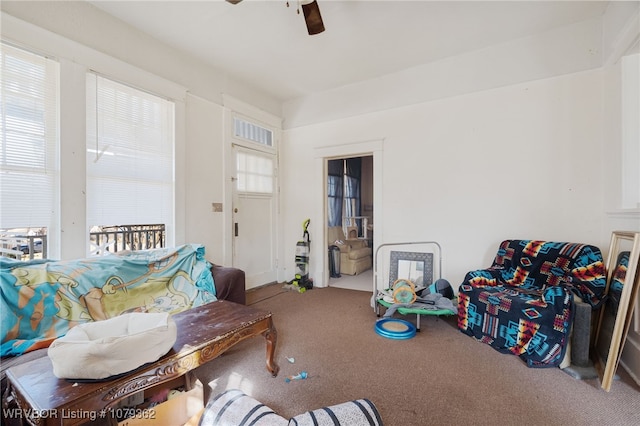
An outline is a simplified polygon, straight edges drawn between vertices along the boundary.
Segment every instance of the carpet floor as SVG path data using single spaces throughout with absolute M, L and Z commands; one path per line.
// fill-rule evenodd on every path
M 214 396 L 228 389 L 240 389 L 286 418 L 314 409 L 360 398 L 368 398 L 378 407 L 386 426 L 435 425 L 603 425 L 640 425 L 640 387 L 622 370 L 608 393 L 601 390 L 598 380 L 577 380 L 557 368 L 531 369 L 517 357 L 503 354 L 459 332 L 454 317 L 422 317 L 420 332 L 413 338 L 405 340 L 386 339 L 375 333 L 374 326 L 377 318 L 370 305 L 371 293 L 337 288 L 318 288 L 302 293 L 284 290 L 279 283 L 247 292 L 247 304 L 272 312 L 278 333 L 276 359 L 281 368 L 278 377 L 272 378 L 265 368 L 265 340 L 259 337 L 248 339 L 235 346 L 218 359 L 198 369 L 197 374 Z M 284 379 L 303 371 L 308 372 L 308 378 L 287 383 Z M 414 323 L 416 317 L 403 317 Z

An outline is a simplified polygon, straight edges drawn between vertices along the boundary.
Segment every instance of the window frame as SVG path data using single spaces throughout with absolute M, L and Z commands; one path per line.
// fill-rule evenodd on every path
M 121 136 L 139 143 L 133 148 L 140 148 L 140 145 L 150 145 L 148 150 L 131 150 L 135 153 L 141 152 L 140 158 L 136 153 L 133 161 L 137 167 L 143 167 L 149 153 L 154 153 L 162 159 L 164 165 L 171 168 L 170 177 L 161 178 L 150 176 L 142 180 L 136 175 L 128 178 L 124 175 L 115 177 L 110 184 L 107 179 L 107 186 L 113 185 L 113 181 L 127 182 L 132 181 L 142 183 L 134 187 L 156 186 L 165 187 L 169 184 L 170 188 L 162 197 L 165 201 L 165 207 L 159 209 L 164 211 L 164 219 L 160 221 L 165 226 L 166 232 L 165 237 L 168 245 L 173 245 L 174 237 L 171 232 L 175 227 L 177 213 L 176 204 L 176 184 L 177 176 L 176 167 L 177 157 L 176 148 L 177 140 L 176 125 L 178 105 L 175 101 L 164 96 L 89 70 L 86 74 L 87 88 L 95 89 L 95 95 L 88 89 L 86 94 L 87 104 L 86 110 L 87 124 L 86 141 L 85 145 L 87 170 L 86 174 L 87 198 L 87 208 L 86 223 L 88 230 L 87 235 L 89 242 L 88 255 L 98 254 L 102 251 L 100 247 L 91 247 L 90 234 L 96 232 L 97 228 L 112 227 L 144 226 L 159 223 L 156 217 L 140 220 L 115 220 L 111 223 L 93 224 L 100 219 L 92 219 L 90 211 L 91 207 L 92 188 L 106 175 L 98 171 L 92 175 L 90 157 L 95 156 L 100 159 L 101 154 L 107 154 L 108 143 L 104 148 L 106 152 L 100 153 L 99 140 L 99 103 L 100 82 L 103 89 L 114 91 L 116 98 L 107 100 L 118 105 L 121 101 L 118 97 L 126 99 L 125 105 L 154 115 L 154 111 L 150 111 L 139 105 L 151 102 L 152 107 L 156 102 L 163 113 L 156 115 L 163 120 L 158 126 L 150 128 L 161 133 L 158 136 L 163 140 L 160 150 L 164 153 L 157 153 L 156 143 L 148 144 L 151 138 L 136 134 L 141 129 L 146 129 L 150 127 L 140 125 L 134 120 L 122 122 L 121 117 L 109 116 L 126 130 Z M 128 150 L 127 145 L 120 142 L 113 150 Z M 147 209 L 138 207 L 139 212 Z M 147 170 L 153 170 L 148 164 Z M 152 199 L 147 204 L 154 204 Z M 91 128 L 95 120 L 95 128 Z M 95 101 L 95 107 L 90 103 Z M 104 199 L 99 202 L 104 205 Z M 167 158 L 167 151 L 171 152 Z M 107 219 L 103 217 L 103 222 Z
M 0 140 L 0 175 L 9 180 L 9 188 L 5 190 L 6 180 L 0 188 L 0 192 L 4 207 L 10 206 L 21 213 L 9 213 L 9 217 L 1 225 L 8 235 L 17 235 L 32 239 L 36 235 L 43 240 L 43 257 L 49 257 L 47 248 L 53 242 L 55 246 L 58 235 L 60 216 L 60 152 L 61 148 L 60 131 L 60 98 L 61 63 L 57 58 L 6 40 L 0 40 L 1 48 L 3 76 L 0 97 L 2 110 L 0 114 L 2 129 L 2 140 Z M 7 162 L 11 134 L 14 138 L 14 148 L 18 147 L 18 141 L 31 140 L 34 144 L 31 156 L 34 161 L 30 164 L 25 164 L 25 153 L 24 146 L 20 144 L 20 152 L 15 157 L 17 161 L 14 165 Z M 12 68 L 5 68 L 7 56 L 20 60 L 23 65 Z M 14 112 L 23 111 L 23 122 L 19 123 L 19 114 L 13 114 L 9 112 L 11 105 L 15 105 Z M 7 80 L 5 72 L 20 75 L 14 80 Z M 41 181 L 41 192 L 33 192 Z M 12 116 L 15 125 L 7 124 Z M 34 199 L 39 204 L 37 210 L 33 205 Z M 53 241 L 45 242 L 48 237 L 53 237 Z M 23 78 L 32 75 L 32 79 Z
M 277 128 L 263 121 L 232 110 L 230 122 L 231 127 L 230 132 L 231 143 L 236 145 L 270 154 L 277 154 L 278 150 L 278 145 Z M 235 130 L 235 126 L 236 120 L 241 120 L 248 123 L 271 132 L 272 140 L 272 145 L 267 145 L 236 135 Z

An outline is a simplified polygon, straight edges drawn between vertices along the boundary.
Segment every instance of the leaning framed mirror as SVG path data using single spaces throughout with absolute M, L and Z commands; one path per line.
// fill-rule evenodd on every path
M 427 286 L 433 282 L 433 253 L 398 251 L 390 251 L 390 258 L 389 287 L 390 289 L 394 281 L 398 279 L 406 279 L 411 281 L 417 287 Z
M 593 348 L 594 363 L 603 389 L 608 392 L 611 387 L 632 318 L 635 300 L 639 285 L 638 280 L 638 265 L 640 253 L 640 232 L 632 232 L 616 231 L 612 233 L 607 263 L 607 282 L 605 290 L 606 298 L 600 310 Z

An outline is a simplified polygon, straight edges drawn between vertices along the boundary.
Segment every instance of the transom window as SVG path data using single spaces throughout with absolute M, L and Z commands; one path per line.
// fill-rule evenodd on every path
M 247 140 L 270 147 L 273 147 L 273 134 L 272 130 L 238 117 L 234 117 L 234 137 Z

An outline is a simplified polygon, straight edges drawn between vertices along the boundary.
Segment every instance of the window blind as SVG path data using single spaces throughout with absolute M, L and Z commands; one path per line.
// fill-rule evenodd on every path
M 274 168 L 272 158 L 257 153 L 253 153 L 242 151 L 237 152 L 237 178 L 236 182 L 238 192 L 268 193 L 273 193 L 274 177 Z
M 87 77 L 87 224 L 92 230 L 99 226 L 159 224 L 173 227 L 174 213 L 174 103 L 160 97 L 105 78 L 90 72 Z
M 1 110 L 0 137 L 0 229 L 22 228 L 51 227 L 56 219 L 58 210 L 59 186 L 59 141 L 58 120 L 59 64 L 55 61 L 1 42 L 0 46 L 1 68 L 0 101 Z

